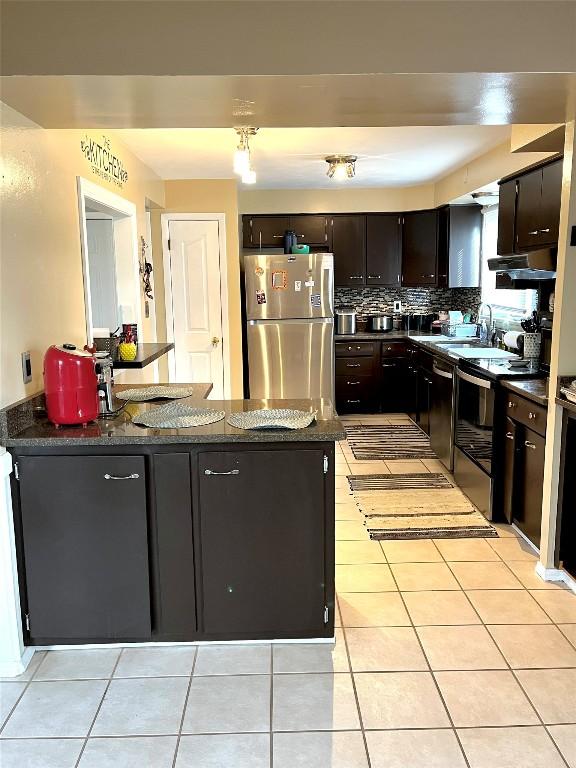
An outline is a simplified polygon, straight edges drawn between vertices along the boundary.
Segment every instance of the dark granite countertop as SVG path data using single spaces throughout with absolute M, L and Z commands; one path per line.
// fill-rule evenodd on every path
M 335 342 L 362 341 L 410 341 L 430 353 L 441 358 L 455 365 L 459 359 L 459 355 L 451 354 L 449 350 L 443 349 L 437 346 L 440 343 L 448 341 L 448 337 L 430 332 L 398 330 L 400 331 L 394 331 L 386 332 L 358 332 L 355 334 L 335 334 Z M 449 341 L 466 343 L 469 339 L 465 338 L 457 339 L 452 337 Z
M 137 344 L 137 351 L 136 358 L 131 361 L 123 361 L 118 358 L 114 358 L 113 365 L 115 370 L 132 369 L 138 369 L 143 368 L 167 353 L 174 348 L 174 343 L 163 342 L 165 343 L 141 343 Z
M 576 376 L 572 375 L 573 376 L 563 376 L 559 377 L 557 385 L 557 391 L 555 401 L 558 404 L 571 414 L 576 414 L 576 404 L 569 401 L 560 391 L 561 387 L 568 387 L 572 382 L 576 380 Z
M 542 406 L 547 407 L 548 401 L 549 379 L 545 378 L 539 379 L 510 380 L 508 379 L 502 380 L 502 384 L 505 388 L 522 396 Z
M 99 446 L 157 444 L 256 442 L 277 442 L 338 441 L 345 437 L 344 429 L 336 414 L 330 401 L 322 400 L 236 400 L 224 401 L 204 399 L 212 387 L 208 384 L 195 384 L 199 392 L 178 402 L 198 407 L 206 407 L 227 412 L 225 418 L 218 422 L 204 426 L 181 429 L 151 429 L 133 424 L 132 416 L 158 406 L 168 401 L 158 401 L 142 403 L 129 402 L 115 418 L 101 419 L 84 427 L 80 425 L 76 426 L 57 428 L 42 414 L 38 413 L 31 424 L 15 434 L 9 434 L 2 442 L 6 447 Z M 297 430 L 242 430 L 228 425 L 226 418 L 229 413 L 259 409 L 260 408 L 294 408 L 306 411 L 318 410 L 317 420 L 308 428 Z M 133 388 L 135 385 L 118 385 L 115 389 Z

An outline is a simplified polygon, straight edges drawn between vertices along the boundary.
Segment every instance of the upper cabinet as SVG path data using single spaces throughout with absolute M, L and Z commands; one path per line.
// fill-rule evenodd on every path
M 401 280 L 401 265 L 402 253 L 401 248 L 402 216 L 397 214 L 369 214 L 366 218 L 366 285 L 387 286 L 399 287 Z
M 500 186 L 498 253 L 503 255 L 557 245 L 559 221 L 562 174 L 562 160 L 560 159 L 527 172 L 513 179 L 507 179 Z
M 481 206 L 474 204 L 472 205 L 453 205 L 440 210 L 439 219 L 438 287 L 473 288 L 480 286 L 480 270 L 482 219 Z
M 498 224 L 497 249 L 498 254 L 503 255 L 514 253 L 515 235 L 516 199 L 517 195 L 517 179 L 510 179 L 501 183 L 499 189 Z
M 332 238 L 332 251 L 334 255 L 334 286 L 363 286 L 366 282 L 366 216 L 358 214 L 351 215 L 335 215 L 331 218 Z
M 243 247 L 248 248 L 274 248 L 283 247 L 283 238 L 286 230 L 294 230 L 299 242 L 313 246 L 326 248 L 329 240 L 329 217 L 325 215 L 311 214 L 300 214 L 298 215 L 245 215 L 242 220 L 243 230 Z
M 406 213 L 403 217 L 402 270 L 402 286 L 412 287 L 423 286 L 435 286 L 438 281 L 438 211 L 434 210 Z

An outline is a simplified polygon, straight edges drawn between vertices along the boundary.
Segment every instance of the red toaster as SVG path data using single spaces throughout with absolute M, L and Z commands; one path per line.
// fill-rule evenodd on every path
M 99 412 L 98 384 L 94 356 L 88 352 L 77 349 L 72 343 L 49 347 L 44 358 L 44 384 L 48 419 L 56 425 L 86 424 L 97 419 Z

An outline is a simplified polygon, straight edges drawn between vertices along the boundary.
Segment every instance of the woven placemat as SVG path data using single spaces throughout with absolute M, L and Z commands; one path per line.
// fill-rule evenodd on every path
M 161 386 L 160 385 L 141 388 L 126 389 L 119 391 L 115 391 L 115 398 L 122 400 L 127 400 L 135 402 L 142 402 L 160 399 L 179 399 L 188 397 L 194 394 L 194 387 L 172 386 Z
M 250 429 L 300 429 L 308 427 L 316 418 L 317 411 L 309 412 L 292 409 L 259 409 L 257 410 L 231 413 L 227 419 L 227 423 L 234 427 L 247 430 Z
M 204 408 L 195 408 L 187 405 L 170 403 L 170 404 L 147 410 L 133 417 L 133 423 L 151 428 L 185 428 L 202 426 L 217 422 L 223 419 L 226 411 L 220 411 Z

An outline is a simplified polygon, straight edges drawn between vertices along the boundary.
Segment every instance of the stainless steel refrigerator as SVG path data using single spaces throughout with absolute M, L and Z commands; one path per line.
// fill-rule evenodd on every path
M 333 300 L 333 255 L 328 253 L 290 254 L 261 254 L 251 253 L 244 256 L 246 300 L 247 336 L 250 398 L 322 398 L 334 400 L 334 325 Z

